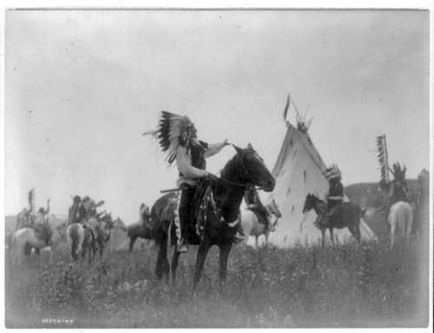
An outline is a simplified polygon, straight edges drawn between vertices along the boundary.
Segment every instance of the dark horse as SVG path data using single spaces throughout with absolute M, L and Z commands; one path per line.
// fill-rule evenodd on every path
M 149 207 L 141 214 L 141 220 L 135 223 L 128 226 L 127 229 L 127 235 L 129 239 L 129 250 L 130 254 L 133 251 L 134 245 L 137 239 L 137 238 L 141 238 L 149 240 L 153 238 L 153 230 L 151 222 L 151 216 L 149 212 Z
M 202 238 L 198 248 L 193 285 L 195 289 L 200 279 L 208 251 L 214 244 L 220 248 L 219 275 L 221 281 L 226 280 L 228 258 L 236 231 L 236 226 L 240 223 L 239 210 L 246 186 L 251 185 L 257 186 L 268 192 L 273 191 L 275 184 L 275 180 L 265 165 L 262 159 L 250 144 L 244 149 L 234 146 L 236 154 L 224 167 L 219 178 L 213 178 L 210 182 L 210 192 L 215 204 L 208 205 L 205 215 L 205 221 Z M 161 224 L 167 226 L 162 228 L 163 232 L 160 238 L 160 246 L 156 269 L 157 277 L 161 278 L 165 273 L 168 278 L 169 268 L 167 257 L 167 237 L 170 232 L 173 240 L 175 234 L 172 228 L 168 228 L 170 218 L 170 214 L 162 214 L 167 216 Z M 175 282 L 179 256 L 180 252 L 174 251 L 171 266 L 173 282 Z
M 360 229 L 360 219 L 363 217 L 364 213 L 357 205 L 349 202 L 345 202 L 338 206 L 329 217 L 326 217 L 325 221 L 320 222 L 317 220 L 321 219 L 327 208 L 327 204 L 316 196 L 312 194 L 308 194 L 306 197 L 303 209 L 303 214 L 313 209 L 318 217 L 315 225 L 320 229 L 322 236 L 322 247 L 324 247 L 325 239 L 325 233 L 326 229 L 329 229 L 332 243 L 334 244 L 333 229 L 336 228 L 340 229 L 347 227 L 350 232 L 359 243 L 361 238 Z

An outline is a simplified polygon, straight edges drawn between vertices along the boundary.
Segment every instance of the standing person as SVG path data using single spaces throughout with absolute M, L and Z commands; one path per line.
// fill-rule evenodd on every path
M 159 123 L 158 128 L 154 133 L 157 137 L 162 148 L 163 152 L 167 152 L 167 159 L 170 165 L 175 161 L 179 172 L 178 186 L 182 191 L 179 205 L 175 215 L 175 225 L 178 242 L 177 247 L 178 252 L 187 252 L 186 243 L 196 245 L 200 243 L 200 237 L 196 230 L 197 218 L 200 204 L 207 186 L 207 178 L 215 177 L 206 170 L 206 158 L 210 157 L 220 152 L 222 148 L 229 144 L 227 139 L 220 143 L 210 144 L 200 141 L 197 137 L 197 132 L 195 126 L 187 116 L 180 116 L 166 111 L 162 111 Z

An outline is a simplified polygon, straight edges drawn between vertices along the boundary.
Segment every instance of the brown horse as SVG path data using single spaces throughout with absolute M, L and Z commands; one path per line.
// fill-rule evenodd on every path
M 332 214 L 322 223 L 319 221 L 323 216 L 327 208 L 327 204 L 316 196 L 312 194 L 308 194 L 306 197 L 303 209 L 303 214 L 313 209 L 318 216 L 315 225 L 320 229 L 322 236 L 322 248 L 325 244 L 325 233 L 326 229 L 329 229 L 331 240 L 334 245 L 333 229 L 336 228 L 340 229 L 347 227 L 350 232 L 359 243 L 361 238 L 360 227 L 360 220 L 366 212 L 356 205 L 349 202 L 345 202 L 338 206 L 336 208 Z
M 219 272 L 220 281 L 225 281 L 227 274 L 227 262 L 240 219 L 240 207 L 246 187 L 252 185 L 257 186 L 268 192 L 273 191 L 275 184 L 275 180 L 261 158 L 250 144 L 244 149 L 234 146 L 236 154 L 224 167 L 219 178 L 213 178 L 209 180 L 210 194 L 207 198 L 208 203 L 205 213 L 205 222 L 203 228 L 203 234 L 197 254 L 193 285 L 195 289 L 201 277 L 207 253 L 214 244 L 220 248 Z M 169 267 L 167 259 L 167 243 L 169 233 L 175 238 L 174 228 L 169 228 L 173 219 L 170 213 L 166 212 L 165 217 L 160 223 L 159 243 L 160 247 L 156 273 L 158 278 L 169 273 Z M 174 251 L 171 266 L 173 282 L 175 282 L 178 263 L 180 252 Z M 161 205 L 161 207 L 167 207 L 167 205 Z
M 141 217 L 140 221 L 132 224 L 127 227 L 127 235 L 129 239 L 129 252 L 131 253 L 134 247 L 135 241 L 136 243 L 137 238 L 141 238 L 149 240 L 153 239 L 152 234 L 151 215 L 149 209 L 146 205 L 142 204 L 145 208 L 141 213 Z

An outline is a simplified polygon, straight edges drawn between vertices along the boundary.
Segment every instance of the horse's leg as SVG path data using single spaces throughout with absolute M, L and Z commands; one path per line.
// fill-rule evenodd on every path
M 225 243 L 221 245 L 220 246 L 219 270 L 219 275 L 220 281 L 221 283 L 225 282 L 227 275 L 227 266 L 228 258 L 232 245 L 232 243 L 228 242 L 230 243 Z
M 129 248 L 129 252 L 130 254 L 133 250 L 135 242 L 137 237 L 130 237 Z
M 96 250 L 97 252 L 95 240 L 93 240 L 91 246 L 89 248 L 89 264 L 91 264 L 94 259 L 96 255 Z
M 267 231 L 267 233 L 266 231 L 264 235 L 265 241 L 265 243 L 264 243 L 267 248 L 268 245 L 269 231 Z
M 408 246 L 409 244 L 412 231 L 413 221 L 413 213 L 411 210 L 408 212 L 406 224 L 407 228 L 406 233 L 406 245 Z
M 391 222 L 390 227 L 390 249 L 393 249 L 394 245 L 394 240 L 396 231 L 396 227 L 393 222 L 392 224 Z
M 258 235 L 255 235 L 255 249 L 257 250 L 259 247 L 258 239 Z
M 81 256 L 83 261 L 84 261 L 86 256 L 86 252 L 88 252 L 88 251 L 90 252 L 88 248 L 86 245 L 83 245 L 81 248 Z
M 167 251 L 168 241 L 167 232 L 163 232 L 161 236 L 160 242 L 160 245 L 158 253 L 157 261 L 155 274 L 156 274 L 158 281 L 159 279 L 160 281 L 164 274 L 168 274 L 170 269 L 167 257 Z
M 360 222 L 361 221 L 357 220 L 354 227 L 355 231 L 356 237 L 357 242 L 360 243 L 361 239 Z
M 321 228 L 322 244 L 322 248 L 326 247 L 325 246 L 325 234 L 326 230 L 323 228 Z
M 180 255 L 180 252 L 176 251 L 176 249 L 174 249 L 174 253 L 173 253 L 171 265 L 172 277 L 172 282 L 174 286 L 176 283 L 176 275 L 178 264 L 179 259 Z
M 195 270 L 195 273 L 193 283 L 193 289 L 196 289 L 197 285 L 200 280 L 205 261 L 208 252 L 211 246 L 209 240 L 205 237 L 201 243 L 200 243 L 197 255 Z
M 103 257 L 104 245 L 104 240 L 101 239 L 99 242 L 99 247 L 100 259 L 104 258 Z
M 335 245 L 335 241 L 333 233 L 333 228 L 329 228 L 329 231 L 332 244 Z

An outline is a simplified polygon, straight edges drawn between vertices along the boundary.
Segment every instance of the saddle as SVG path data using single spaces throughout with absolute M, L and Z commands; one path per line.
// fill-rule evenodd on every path
M 207 219 L 207 213 L 210 208 L 216 209 L 213 195 L 212 190 L 210 186 L 207 186 L 202 196 L 202 198 L 200 198 L 199 197 L 200 203 L 198 210 L 196 214 L 196 220 L 195 218 L 196 223 L 195 230 L 197 235 L 199 235 L 201 239 L 202 239 L 204 235 L 204 231 Z
M 320 229 L 324 228 L 328 228 L 333 225 L 333 228 L 341 228 L 345 227 L 345 222 L 342 215 L 342 208 L 343 204 L 340 204 L 333 207 L 329 209 L 328 207 L 321 215 L 320 214 L 314 223 L 316 227 L 320 228 Z
M 212 189 L 210 182 L 206 181 L 200 181 L 196 186 L 195 193 L 191 205 L 193 206 L 192 211 L 193 217 L 190 222 L 190 225 L 186 226 L 185 234 L 188 243 L 194 245 L 198 245 L 203 238 L 204 234 L 205 227 L 207 220 L 207 214 L 210 209 L 217 210 Z

